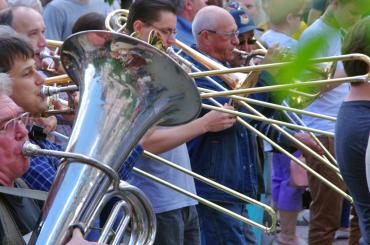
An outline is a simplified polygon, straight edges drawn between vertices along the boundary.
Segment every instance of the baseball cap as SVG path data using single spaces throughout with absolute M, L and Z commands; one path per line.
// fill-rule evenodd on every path
M 252 18 L 244 9 L 240 8 L 238 9 L 234 9 L 230 10 L 230 13 L 233 17 L 235 21 L 238 28 L 238 30 L 240 34 L 251 31 L 257 29 L 257 28 Z

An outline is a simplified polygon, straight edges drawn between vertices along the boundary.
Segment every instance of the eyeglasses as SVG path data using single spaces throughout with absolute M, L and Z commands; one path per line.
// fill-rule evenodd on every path
M 239 31 L 225 32 L 220 32 L 212 30 L 203 30 L 199 32 L 198 35 L 199 35 L 204 31 L 205 31 L 218 35 L 224 36 L 229 38 L 238 37 L 239 33 Z
M 31 113 L 28 112 L 24 113 L 15 118 L 13 118 L 5 122 L 4 126 L 1 127 L 0 131 L 6 131 L 12 129 L 14 129 L 16 126 L 21 124 L 26 125 L 29 123 L 30 119 L 30 114 Z
M 161 33 L 163 36 L 167 36 L 167 37 L 171 36 L 175 37 L 177 33 L 176 29 L 168 28 L 161 28 L 157 27 L 154 25 L 148 23 L 144 23 L 147 25 L 152 27 Z
M 238 39 L 239 37 L 239 45 L 244 45 L 246 42 L 249 46 L 250 45 L 256 44 L 257 41 L 258 40 L 253 37 L 246 39 L 242 38 L 244 37 L 239 36 Z

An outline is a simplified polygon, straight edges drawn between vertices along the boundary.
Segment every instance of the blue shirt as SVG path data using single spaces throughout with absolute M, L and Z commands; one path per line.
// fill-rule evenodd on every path
M 188 143 L 188 147 L 193 171 L 233 189 L 254 198 L 256 197 L 257 187 L 257 155 L 256 142 L 253 134 L 248 131 L 244 126 L 239 123 L 235 123 L 233 127 L 216 133 L 210 132 L 197 137 Z M 243 201 L 227 194 L 199 181 L 195 180 L 196 188 L 199 195 L 208 199 L 215 201 L 235 203 L 244 203 Z M 198 87 L 219 91 L 219 88 L 204 78 L 199 78 L 195 80 Z M 224 81 L 217 77 L 212 77 L 217 83 L 228 89 L 230 89 Z M 229 102 L 229 98 L 223 97 L 217 97 L 216 100 L 222 105 Z M 192 60 L 191 60 L 199 69 L 204 70 L 204 67 Z M 214 104 L 209 100 L 205 98 L 202 102 L 208 104 Z M 203 109 L 200 115 L 200 117 L 209 111 Z M 260 95 L 256 94 L 250 97 L 258 98 Z M 262 97 L 267 100 L 265 92 Z M 242 108 L 241 111 L 246 112 Z
M 56 172 L 59 165 L 60 158 L 49 156 L 37 156 L 31 158 L 30 166 L 26 173 L 21 177 L 31 189 L 33 189 L 45 191 L 49 191 L 52 184 L 56 175 Z M 127 179 L 128 174 L 130 173 L 136 161 L 143 151 L 143 149 L 141 146 L 137 145 L 133 150 L 127 159 L 121 167 L 118 173 L 119 177 L 124 180 Z M 33 143 L 39 145 L 42 149 L 62 151 L 62 147 L 49 141 L 45 139 L 46 140 L 29 140 Z
M 192 23 L 180 16 L 177 16 L 177 22 L 176 29 L 177 33 L 176 38 L 182 42 L 189 46 L 193 45 L 195 43 L 194 38 L 192 32 Z

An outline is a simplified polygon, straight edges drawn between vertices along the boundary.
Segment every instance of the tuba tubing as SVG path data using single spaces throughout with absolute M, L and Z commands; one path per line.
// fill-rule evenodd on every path
M 86 31 L 70 36 L 63 44 L 61 51 L 61 61 L 66 72 L 80 89 L 80 99 L 76 118 L 66 152 L 83 155 L 110 168 L 114 171 L 118 171 L 122 164 L 139 140 L 150 127 L 157 123 L 164 126 L 172 126 L 188 122 L 197 116 L 200 110 L 200 97 L 192 79 L 171 59 L 146 43 L 125 35 L 103 31 Z M 60 167 L 42 211 L 40 224 L 33 233 L 30 244 L 64 244 L 70 238 L 72 225 L 78 225 L 88 232 L 107 199 L 106 193 L 119 197 L 131 206 L 142 206 L 137 210 L 147 210 L 143 212 L 133 210 L 129 223 L 132 232 L 128 236 L 129 244 L 152 244 L 155 233 L 155 219 L 151 209 L 147 209 L 144 200 L 132 187 L 118 184 L 102 169 L 83 163 L 79 160 L 68 159 Z M 121 241 L 121 236 L 114 241 Z

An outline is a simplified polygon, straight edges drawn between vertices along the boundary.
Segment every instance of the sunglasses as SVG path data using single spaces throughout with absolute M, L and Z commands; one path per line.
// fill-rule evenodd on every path
M 252 37 L 248 39 L 244 39 L 244 38 L 240 36 L 238 37 L 239 41 L 239 45 L 244 45 L 246 42 L 249 46 L 250 45 L 256 44 L 257 40 L 258 39 L 256 39 L 253 37 Z

